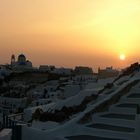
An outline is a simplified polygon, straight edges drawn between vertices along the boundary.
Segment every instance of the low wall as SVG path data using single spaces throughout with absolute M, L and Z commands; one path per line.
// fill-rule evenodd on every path
M 0 140 L 11 140 L 12 134 L 12 129 L 3 129 L 0 133 Z

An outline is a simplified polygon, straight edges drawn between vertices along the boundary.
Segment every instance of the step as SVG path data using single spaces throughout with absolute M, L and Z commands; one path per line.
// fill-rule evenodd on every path
M 94 124 L 87 126 L 90 127 L 98 129 L 101 129 L 114 131 L 123 132 L 134 133 L 135 131 L 135 129 L 133 128 L 126 127 L 111 125 L 99 123 L 94 123 Z
M 102 115 L 101 116 L 101 117 L 110 118 L 122 119 L 127 120 L 135 120 L 135 115 L 123 114 L 109 113 L 110 114 Z
M 65 137 L 66 139 L 71 140 L 126 140 L 124 139 L 120 139 L 116 138 L 118 139 L 114 138 L 108 138 L 95 136 L 87 135 L 79 135 L 75 136 Z
M 140 93 L 134 93 L 132 95 L 131 93 L 128 97 L 127 95 L 127 98 L 140 98 Z
M 123 114 L 129 114 L 133 115 L 137 114 L 137 108 L 134 108 L 122 107 L 113 106 L 109 108 L 109 113 Z
M 117 107 L 128 108 L 138 108 L 136 107 L 140 104 L 128 103 L 124 103 L 117 105 Z
M 82 137 L 79 137 L 79 136 L 83 135 L 82 136 L 92 136 L 92 138 L 96 137 L 100 140 L 104 139 L 102 140 L 134 140 L 135 136 L 135 133 L 125 132 L 115 131 L 104 129 L 99 129 L 85 126 L 85 127 L 80 126 L 80 132 L 79 129 L 75 130 L 74 132 L 74 136 L 78 135 L 78 137 L 76 137 L 75 136 L 75 140 L 90 140 L 90 139 L 88 139 L 90 137 L 83 137 L 85 139 L 82 139 Z M 66 136 L 72 136 L 70 135 L 72 134 L 68 135 Z M 92 140 L 93 140 L 95 139 L 91 139 Z M 99 138 L 102 138 L 102 139 L 101 139 Z
M 140 106 L 140 98 L 122 98 L 121 97 L 120 102 L 124 103 L 123 102 L 130 104 L 139 104 Z
M 94 115 L 93 117 L 93 121 L 91 122 L 96 123 L 100 123 L 112 125 L 118 126 L 127 127 L 135 128 L 136 126 L 136 121 L 134 120 L 127 120 L 115 118 L 108 118 L 97 115 Z

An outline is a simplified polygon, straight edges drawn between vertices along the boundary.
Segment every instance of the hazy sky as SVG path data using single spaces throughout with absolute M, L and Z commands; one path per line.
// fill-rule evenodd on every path
M 139 61 L 140 57 L 140 38 L 140 0 L 0 0 L 0 63 L 5 63 L 9 62 L 11 54 L 15 54 L 24 53 L 32 61 L 34 65 L 45 64 L 53 64 L 59 66 L 63 66 L 72 67 L 76 65 L 82 65 L 96 67 L 100 66 L 103 67 L 112 65 L 116 67 L 120 67 L 125 66 L 132 62 Z M 123 52 L 126 56 L 126 61 L 119 61 L 119 55 Z

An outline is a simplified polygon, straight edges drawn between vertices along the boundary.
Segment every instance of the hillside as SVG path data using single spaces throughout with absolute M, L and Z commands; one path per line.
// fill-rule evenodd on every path
M 140 104 L 140 64 L 136 63 L 125 69 L 119 77 L 105 85 L 103 89 L 97 90 L 94 86 L 93 90 L 91 87 L 80 92 L 76 95 L 66 100 L 34 108 L 24 112 L 27 113 L 32 112 L 33 116 L 33 120 L 34 119 L 39 121 L 33 121 L 33 126 L 31 127 L 23 127 L 23 139 L 32 139 L 36 140 L 40 139 L 45 140 L 45 139 L 56 140 L 139 140 L 140 138 Z M 43 125 L 41 125 L 43 120 Z M 55 123 L 51 121 L 55 121 Z M 55 126 L 56 127 L 50 127 Z

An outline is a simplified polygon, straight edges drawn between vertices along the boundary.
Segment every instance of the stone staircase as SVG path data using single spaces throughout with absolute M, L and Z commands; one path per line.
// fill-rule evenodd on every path
M 125 139 L 126 138 L 134 140 L 135 134 L 136 125 L 137 125 L 136 117 L 139 112 L 140 102 L 140 93 L 131 93 L 126 96 L 122 97 L 120 101 L 116 104 L 110 107 L 108 112 L 103 113 L 99 113 L 95 115 L 93 115 L 93 124 L 86 126 L 89 127 L 90 127 L 99 131 L 101 130 L 110 131 L 109 133 L 115 132 L 116 134 L 114 138 L 118 138 L 119 140 L 120 136 L 117 132 L 119 132 L 123 134 L 123 137 L 121 138 Z
M 86 125 L 85 127 L 90 131 L 92 131 L 92 136 L 90 135 L 82 135 L 70 137 L 67 139 L 74 140 L 139 140 L 140 138 L 136 138 L 137 120 L 138 117 L 137 117 L 140 113 L 140 93 L 131 91 L 128 95 L 123 96 L 118 103 L 111 106 L 108 111 L 100 113 L 93 114 L 92 119 L 93 120 L 92 123 Z

